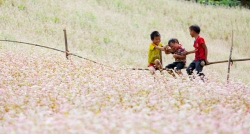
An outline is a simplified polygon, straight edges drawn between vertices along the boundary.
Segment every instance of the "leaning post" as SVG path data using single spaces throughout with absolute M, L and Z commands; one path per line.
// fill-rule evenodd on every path
M 69 59 L 68 56 L 69 56 L 69 52 L 68 47 L 67 38 L 66 29 L 62 30 L 64 31 L 64 35 L 65 43 L 65 48 L 66 58 Z
M 234 39 L 233 41 L 234 34 L 232 29 L 232 42 L 230 43 L 232 43 L 231 47 L 230 52 L 228 63 L 228 67 L 227 78 L 227 82 L 229 82 L 230 74 L 230 65 L 233 61 L 232 62 L 232 57 L 233 45 L 234 41 L 233 43 Z

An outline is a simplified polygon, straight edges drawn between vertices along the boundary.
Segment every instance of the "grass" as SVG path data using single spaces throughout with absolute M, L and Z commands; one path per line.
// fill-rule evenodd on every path
M 233 58 L 241 58 L 250 57 L 249 51 L 250 33 L 250 11 L 246 9 L 219 7 L 201 5 L 189 2 L 169 0 L 170 1 L 160 0 L 156 2 L 148 0 L 136 0 L 138 1 L 128 0 L 124 1 L 120 0 L 89 0 L 83 1 L 77 0 L 70 2 L 64 0 L 60 1 L 58 0 L 42 2 L 38 0 L 21 0 L 23 1 L 11 0 L 2 2 L 0 10 L 3 14 L 0 14 L 2 30 L 0 31 L 1 39 L 12 39 L 42 44 L 62 49 L 64 49 L 63 28 L 67 29 L 69 44 L 69 50 L 99 62 L 106 60 L 107 64 L 117 63 L 119 66 L 142 67 L 147 67 L 147 49 L 150 42 L 149 34 L 154 30 L 158 30 L 162 35 L 162 41 L 165 45 L 170 37 L 177 37 L 187 50 L 192 50 L 193 39 L 189 36 L 188 27 L 192 24 L 199 24 L 202 29 L 201 35 L 205 38 L 209 51 L 209 61 L 225 60 L 228 59 L 231 42 L 231 31 L 234 30 L 234 45 Z M 240 62 L 233 65 L 231 75 L 246 82 L 249 82 L 249 62 Z M 220 74 L 222 79 L 225 79 L 227 70 L 227 64 L 219 64 L 206 67 L 205 72 L 209 73 L 214 71 Z M 174 60 L 170 55 L 164 56 L 164 65 L 170 63 Z M 191 54 L 188 58 L 188 64 L 195 57 Z M 7 43 L 0 43 L 5 45 Z

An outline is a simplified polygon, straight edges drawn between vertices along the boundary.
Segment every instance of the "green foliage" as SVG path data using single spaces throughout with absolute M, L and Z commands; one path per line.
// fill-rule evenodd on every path
M 20 5 L 19 4 L 18 9 L 23 10 L 26 8 L 24 5 Z
M 110 39 L 108 38 L 104 38 L 103 40 L 105 44 L 108 44 L 110 41 Z
M 249 8 L 250 6 L 250 0 L 195 0 L 196 2 L 209 5 L 222 5 L 232 7 L 239 6 L 243 6 Z
M 122 5 L 121 1 L 120 3 L 119 1 L 117 4 L 118 7 L 121 7 Z
M 85 15 L 87 19 L 91 21 L 95 21 L 96 20 L 96 16 L 91 12 L 86 12 Z
M 139 24 L 138 25 L 137 23 L 133 25 L 137 28 L 139 28 Z
M 54 17 L 53 21 L 55 22 L 53 23 L 59 23 L 59 18 L 58 17 Z

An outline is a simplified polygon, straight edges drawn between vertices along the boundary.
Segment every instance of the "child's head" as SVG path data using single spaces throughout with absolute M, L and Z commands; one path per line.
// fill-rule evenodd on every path
M 168 46 L 172 47 L 170 48 L 174 50 L 178 49 L 179 45 L 179 43 L 178 39 L 174 38 L 171 38 L 168 42 Z
M 192 37 L 196 37 L 194 36 L 199 35 L 200 31 L 200 27 L 197 25 L 191 25 L 189 28 L 190 32 L 190 34 Z
M 153 43 L 157 45 L 161 42 L 161 38 L 159 32 L 157 31 L 153 31 L 150 36 Z

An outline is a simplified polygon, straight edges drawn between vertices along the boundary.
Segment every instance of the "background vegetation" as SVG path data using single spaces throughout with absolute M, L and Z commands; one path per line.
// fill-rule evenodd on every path
M 223 5 L 231 7 L 236 6 L 240 6 L 248 8 L 250 8 L 250 0 L 195 0 L 195 2 L 198 2 L 203 4 L 214 5 Z

